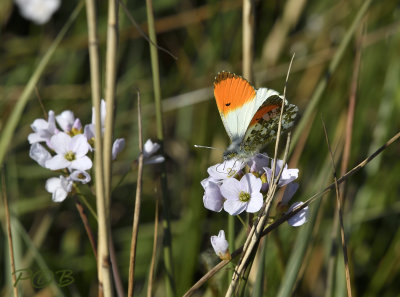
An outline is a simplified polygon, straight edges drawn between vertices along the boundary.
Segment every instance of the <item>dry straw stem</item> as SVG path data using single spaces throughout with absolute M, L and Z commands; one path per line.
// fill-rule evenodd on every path
M 137 94 L 138 106 L 138 138 L 139 150 L 138 167 L 137 184 L 135 201 L 135 205 L 133 221 L 131 242 L 130 253 L 129 269 L 128 292 L 128 297 L 133 297 L 134 291 L 134 284 L 135 266 L 136 254 L 137 240 L 139 228 L 139 222 L 141 202 L 142 185 L 143 169 L 143 146 L 142 127 L 141 106 L 140 93 L 138 90 Z
M 253 63 L 253 56 L 254 34 L 254 0 L 243 0 L 242 17 L 243 36 L 242 39 L 243 61 L 243 76 L 250 81 L 253 81 L 253 73 L 252 69 Z
M 261 211 L 260 212 L 261 215 L 257 222 L 253 225 L 244 245 L 244 252 L 238 264 L 235 268 L 232 280 L 225 296 L 227 297 L 231 296 L 234 292 L 240 279 L 241 279 L 251 260 L 252 255 L 256 255 L 254 252 L 258 246 L 259 241 L 261 237 L 261 233 L 265 226 L 269 215 L 270 206 L 278 186 L 278 182 L 283 171 L 283 165 L 275 180 L 275 173 L 278 150 L 281 135 L 282 121 L 286 98 L 286 91 L 288 79 L 292 63 L 293 63 L 294 55 L 293 55 L 288 69 L 284 88 L 282 104 L 278 128 L 273 161 L 272 166 L 272 171 L 270 185 L 265 202 Z M 287 140 L 284 157 L 283 164 L 286 164 L 290 143 L 290 135 L 289 133 Z
M 303 209 L 311 204 L 323 196 L 331 190 L 335 188 L 335 183 L 332 183 L 320 192 L 315 194 L 305 201 L 302 205 L 283 215 L 283 216 L 276 220 L 262 231 L 261 236 L 265 236 L 277 228 L 282 224 L 295 215 Z M 387 148 L 395 142 L 400 138 L 400 132 L 395 135 L 377 150 L 356 166 L 340 178 L 336 180 L 338 185 L 345 181 L 351 176 L 366 166 L 370 162 Z M 232 253 L 232 259 L 229 261 L 226 260 L 222 261 L 215 266 L 207 273 L 195 284 L 185 293 L 184 297 L 190 297 L 198 289 L 209 279 L 213 276 L 235 258 L 242 253 L 244 247 L 240 247 Z
M 24 109 L 34 89 L 56 49 L 73 23 L 77 17 L 83 6 L 83 2 L 79 2 L 71 14 L 69 18 L 62 28 L 53 42 L 45 54 L 40 61 L 34 72 L 30 78 L 16 104 L 5 124 L 5 126 L 1 133 L 0 142 L 0 167 L 3 163 L 4 159 L 8 147 L 10 143 L 12 143 L 11 139 L 14 137 L 14 132 L 23 112 Z
M 100 73 L 100 63 L 98 43 L 96 13 L 95 4 L 94 0 L 86 0 L 86 5 L 88 28 L 88 40 L 90 64 L 92 99 L 92 105 L 94 105 L 96 128 L 95 147 L 96 147 L 95 154 L 96 199 L 98 223 L 98 241 L 97 260 L 99 287 L 99 296 L 112 296 L 111 280 L 108 245 L 109 240 L 107 223 L 108 221 L 108 213 L 105 201 L 105 191 L 103 153 L 103 148 L 100 109 L 101 92 Z
M 347 246 L 345 237 L 344 228 L 343 217 L 343 213 L 340 193 L 337 180 L 335 163 L 326 128 L 324 121 L 322 121 L 323 128 L 328 148 L 331 159 L 335 188 L 336 192 L 337 204 L 337 210 L 339 217 L 340 228 L 342 244 L 344 263 L 345 267 L 345 271 L 347 291 L 347 296 L 350 297 L 352 296 L 351 289 L 350 274 L 348 264 Z
M 12 276 L 13 288 L 13 293 L 14 297 L 18 297 L 18 288 L 16 284 L 15 263 L 13 244 L 11 226 L 9 208 L 7 195 L 6 188 L 5 178 L 4 174 L 4 170 L 2 168 L 1 172 L 1 176 L 2 194 L 3 201 L 5 213 L 5 218 L 7 230 L 8 245 L 9 249 L 10 264 Z

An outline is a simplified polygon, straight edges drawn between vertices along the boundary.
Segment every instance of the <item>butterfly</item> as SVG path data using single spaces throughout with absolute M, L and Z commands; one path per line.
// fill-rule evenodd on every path
M 224 160 L 228 160 L 233 158 L 244 159 L 248 159 L 257 153 L 268 143 L 275 139 L 277 133 L 283 98 L 277 91 L 266 88 L 260 88 L 256 90 L 248 81 L 240 76 L 233 73 L 222 71 L 217 74 L 214 83 L 214 94 L 217 106 L 226 131 L 231 140 L 231 144 L 223 154 Z M 286 132 L 293 126 L 297 115 L 298 109 L 297 105 L 289 104 L 285 98 L 285 105 L 283 114 L 281 131 Z

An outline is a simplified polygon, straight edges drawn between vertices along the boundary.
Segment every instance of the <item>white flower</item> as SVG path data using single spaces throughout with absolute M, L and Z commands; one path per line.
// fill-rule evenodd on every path
M 49 145 L 50 138 L 57 133 L 58 133 L 58 131 L 55 124 L 55 118 L 54 113 L 51 109 L 48 113 L 48 119 L 47 121 L 43 119 L 37 119 L 31 124 L 31 128 L 35 132 L 28 135 L 28 140 L 30 144 L 36 143 L 39 142 L 46 142 L 49 147 L 51 148 Z
M 115 140 L 112 147 L 112 160 L 115 160 L 118 154 L 124 149 L 125 145 L 125 139 L 123 138 L 119 138 Z
M 31 146 L 29 154 L 30 157 L 37 162 L 40 166 L 45 167 L 45 162 L 53 157 L 51 155 L 41 144 L 37 143 L 33 143 Z
M 56 116 L 56 120 L 59 125 L 63 131 L 67 133 L 70 132 L 74 124 L 75 120 L 75 118 L 73 112 L 69 110 L 65 110 L 67 111 L 64 111 L 59 115 Z
M 226 239 L 225 238 L 225 234 L 224 230 L 220 230 L 218 236 L 211 236 L 210 240 L 213 248 L 216 254 L 223 260 L 230 260 L 231 256 L 228 249 L 229 245 Z
M 19 7 L 20 12 L 23 17 L 34 22 L 35 23 L 40 25 L 46 23 L 50 18 L 55 11 L 59 8 L 61 1 L 59 0 L 14 0 Z
M 73 181 L 82 182 L 80 183 L 85 184 L 91 181 L 91 176 L 86 171 L 78 170 L 74 170 L 70 175 L 70 179 Z
M 298 178 L 299 170 L 300 169 L 289 169 L 287 168 L 287 164 L 285 164 L 280 178 L 278 184 L 279 187 L 281 187 L 288 184 Z M 275 168 L 274 179 L 278 175 L 283 165 L 283 160 L 277 160 L 276 169 Z M 271 183 L 272 172 L 272 168 L 264 167 L 267 176 L 267 180 Z
M 288 223 L 292 226 L 297 227 L 302 225 L 306 223 L 308 219 L 308 206 L 307 206 L 301 210 L 295 215 L 288 219 Z M 294 202 L 290 207 L 287 213 L 291 212 L 292 211 L 303 204 L 303 202 Z
M 237 215 L 246 210 L 248 212 L 253 213 L 259 211 L 263 204 L 263 196 L 260 192 L 262 184 L 261 179 L 257 178 L 252 174 L 248 173 L 243 176 L 240 181 L 234 178 L 230 178 L 225 180 L 222 184 L 221 188 L 221 194 L 226 200 L 224 203 L 224 210 L 233 215 Z
M 67 133 L 61 132 L 52 137 L 50 141 L 52 147 L 57 154 L 57 155 L 46 161 L 45 165 L 47 169 L 56 170 L 66 168 L 71 169 L 86 170 L 92 168 L 92 161 L 86 155 L 89 150 L 89 145 L 84 135 L 79 134 L 71 138 Z
M 215 165 L 214 165 L 208 168 L 207 171 L 213 181 L 220 183 L 227 179 L 232 177 L 236 175 L 246 164 L 243 162 L 237 159 L 231 159 Z
M 250 168 L 250 172 L 255 172 L 259 173 L 264 172 L 263 168 L 268 166 L 269 164 L 269 160 L 270 158 L 266 155 L 259 153 L 258 153 L 250 159 L 247 163 Z
M 160 146 L 158 143 L 154 142 L 154 144 L 149 138 L 145 143 L 143 147 L 143 150 L 144 164 L 154 164 L 163 162 L 165 160 L 164 156 L 160 155 L 153 155 L 159 150 Z
M 204 186 L 205 192 L 203 196 L 203 203 L 205 208 L 210 210 L 212 211 L 219 212 L 221 211 L 223 207 L 224 199 L 221 194 L 220 187 L 218 184 L 212 181 L 208 181 Z
M 70 191 L 71 191 L 73 183 L 72 182 L 69 178 L 65 178 L 64 176 L 60 176 L 59 178 L 51 178 L 46 181 L 46 187 L 45 185 L 46 190 L 50 193 L 52 193 L 52 200 L 55 202 L 62 202 L 67 196 Z

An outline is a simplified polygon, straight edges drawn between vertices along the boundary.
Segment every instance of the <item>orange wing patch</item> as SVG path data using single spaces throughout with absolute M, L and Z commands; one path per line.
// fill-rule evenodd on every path
M 256 95 L 255 89 L 251 86 L 249 82 L 243 78 L 235 74 L 228 72 L 220 72 L 215 79 L 214 84 L 214 93 L 219 111 L 221 113 L 225 116 L 230 112 L 238 108 L 242 107 L 245 103 L 254 99 Z
M 279 110 L 280 110 L 279 105 L 267 105 L 265 106 L 260 108 L 255 114 L 249 125 L 249 126 L 253 126 L 259 121 L 263 118 L 266 122 L 267 121 L 271 118 L 277 116 L 279 116 L 278 111 Z

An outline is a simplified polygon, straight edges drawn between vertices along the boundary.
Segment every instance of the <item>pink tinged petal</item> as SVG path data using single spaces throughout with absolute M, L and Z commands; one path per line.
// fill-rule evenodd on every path
M 51 154 L 41 145 L 38 143 L 34 143 L 31 147 L 30 149 L 29 156 L 39 164 L 40 166 L 45 167 L 45 165 L 46 161 L 52 158 Z
M 229 213 L 231 215 L 237 215 L 241 213 L 246 210 L 247 204 L 242 202 L 237 198 L 238 199 L 229 199 L 225 201 L 223 206 L 225 211 Z
M 229 260 L 231 257 L 228 249 L 229 245 L 225 237 L 225 235 L 224 230 L 220 230 L 218 236 L 211 236 L 210 240 L 213 248 L 217 256 L 224 260 Z
M 91 181 L 91 176 L 86 171 L 78 170 L 74 170 L 70 175 L 71 180 L 75 181 L 80 182 L 83 184 L 85 184 Z
M 250 213 L 254 213 L 259 211 L 261 208 L 263 204 L 263 195 L 260 193 L 256 193 L 251 195 L 251 198 L 247 205 L 246 211 Z
M 76 118 L 73 124 L 72 129 L 76 130 L 77 131 L 81 131 L 82 127 L 82 126 L 81 122 L 79 118 Z
M 203 203 L 205 208 L 210 210 L 212 211 L 219 212 L 222 210 L 223 206 L 224 200 L 221 194 L 219 186 L 216 183 L 210 182 L 208 186 L 206 187 L 205 192 L 203 196 Z
M 65 159 L 63 155 L 57 155 L 53 157 L 45 162 L 45 167 L 51 170 L 57 170 L 66 168 L 70 166 L 71 162 Z
M 115 160 L 118 154 L 124 149 L 125 145 L 125 139 L 123 138 L 119 138 L 115 140 L 112 147 L 112 160 Z
M 290 218 L 288 220 L 289 225 L 296 227 L 300 226 L 304 224 L 308 221 L 308 206 L 307 206 L 297 213 L 297 214 Z M 292 211 L 303 204 L 303 202 L 294 202 L 290 207 L 288 211 L 288 213 Z
M 294 194 L 295 194 L 299 187 L 299 184 L 295 183 L 291 183 L 287 185 L 281 201 L 282 201 L 282 204 L 287 205 L 288 203 L 292 198 Z
M 55 117 L 57 122 L 64 132 L 70 132 L 74 123 L 75 119 L 73 112 L 69 110 L 65 110 L 67 111 L 64 111 L 59 115 Z
M 89 144 L 85 136 L 81 134 L 79 134 L 72 137 L 70 145 L 70 150 L 74 152 L 76 156 L 77 159 L 84 156 L 88 153 L 90 145 Z
M 61 132 L 51 137 L 50 142 L 51 146 L 57 154 L 65 155 L 70 149 L 70 145 L 72 138 L 67 134 L 63 132 Z
M 224 180 L 220 188 L 222 196 L 227 199 L 239 199 L 239 194 L 242 190 L 239 181 L 233 178 L 228 179 Z
M 70 161 L 69 169 L 73 169 L 82 170 L 82 171 L 90 169 L 92 166 L 92 162 L 90 158 L 86 156 L 84 156 L 82 157 L 71 162 Z

